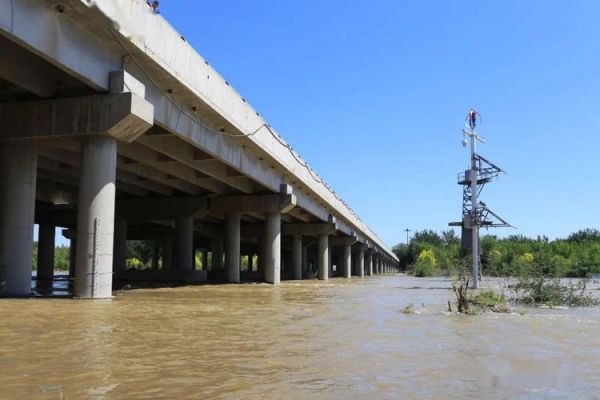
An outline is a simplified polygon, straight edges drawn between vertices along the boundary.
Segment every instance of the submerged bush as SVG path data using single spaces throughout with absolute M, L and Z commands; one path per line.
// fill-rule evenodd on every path
M 452 289 L 456 297 L 457 303 L 458 313 L 469 313 L 470 305 L 469 292 L 469 278 L 462 274 L 459 274 L 458 278 L 453 280 L 452 285 Z M 452 310 L 449 302 L 449 312 L 453 311 Z
M 416 312 L 415 308 L 413 303 L 410 303 L 402 309 L 402 313 L 407 314 L 415 314 Z
M 458 277 L 453 280 L 452 285 L 452 289 L 456 297 L 457 312 L 464 314 L 475 315 L 485 311 L 490 311 L 498 313 L 508 313 L 512 312 L 507 299 L 503 294 L 499 294 L 492 289 L 478 291 L 474 294 L 469 290 L 470 278 L 463 273 L 459 273 Z M 448 302 L 448 311 L 451 312 L 452 308 L 450 302 Z
M 484 310 L 487 310 L 500 313 L 508 313 L 512 311 L 508 304 L 508 300 L 503 294 L 499 294 L 493 290 L 483 290 L 471 298 L 471 303 L 477 306 Z
M 547 305 L 551 307 L 562 306 L 574 307 L 585 306 L 591 306 L 600 304 L 599 299 L 591 295 L 587 290 L 588 279 L 582 279 L 577 282 L 570 281 L 566 282 L 561 281 L 561 279 L 544 276 L 531 276 L 529 277 L 520 277 L 513 289 L 515 293 L 515 300 L 522 303 L 530 305 Z

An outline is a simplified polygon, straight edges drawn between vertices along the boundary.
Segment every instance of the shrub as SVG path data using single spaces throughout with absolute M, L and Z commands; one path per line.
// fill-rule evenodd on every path
M 423 249 L 419 254 L 416 262 L 414 266 L 415 272 L 416 277 L 429 277 L 434 275 L 435 268 L 437 263 L 436 257 L 431 249 Z
M 456 297 L 457 306 L 458 312 L 464 314 L 475 315 L 485 311 L 490 311 L 498 313 L 510 313 L 512 310 L 508 304 L 508 301 L 503 294 L 499 294 L 492 290 L 483 290 L 474 295 L 469 292 L 469 285 L 470 281 L 468 276 L 460 271 L 458 277 L 453 280 L 452 285 L 452 289 Z M 451 311 L 451 305 L 448 301 L 448 310 Z
M 508 302 L 504 295 L 498 293 L 493 290 L 483 290 L 481 291 L 471 299 L 471 303 L 481 308 L 482 309 L 500 313 L 507 313 L 511 312 L 511 308 L 509 307 Z
M 532 277 L 521 277 L 513 288 L 515 293 L 515 300 L 525 304 L 534 305 L 547 305 L 551 307 L 562 306 L 576 307 L 579 306 L 590 306 L 599 304 L 599 300 L 587 292 L 587 287 L 588 279 L 581 279 L 576 283 L 572 281 L 567 282 L 563 282 L 558 278 L 552 278 L 540 275 Z
M 145 266 L 144 265 L 142 261 L 136 258 L 128 258 L 126 261 L 126 268 L 129 269 L 144 269 Z
M 410 303 L 402 309 L 402 313 L 407 314 L 415 314 L 416 312 L 414 305 L 415 304 Z
M 452 283 L 452 288 L 457 300 L 457 307 L 459 313 L 469 313 L 470 304 L 468 291 L 470 282 L 468 277 L 463 274 L 459 274 L 458 278 L 454 279 Z M 451 310 L 449 304 L 449 312 Z

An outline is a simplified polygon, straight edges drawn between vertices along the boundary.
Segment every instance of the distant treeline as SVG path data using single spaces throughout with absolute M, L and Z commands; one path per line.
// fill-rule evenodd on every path
M 141 269 L 150 267 L 153 248 L 149 242 L 139 241 L 127 241 L 127 263 L 128 267 Z M 55 247 L 54 262 L 55 270 L 65 271 L 69 270 L 70 247 L 65 245 Z M 33 247 L 33 253 L 32 266 L 33 270 L 37 270 L 38 252 L 38 242 L 34 240 Z
M 595 229 L 585 229 L 572 234 L 567 238 L 550 241 L 546 236 L 539 236 L 535 239 L 517 235 L 512 235 L 502 239 L 492 235 L 486 235 L 481 237 L 481 252 L 482 274 L 490 276 L 521 276 L 531 274 L 541 274 L 558 277 L 588 277 L 595 274 L 600 274 L 600 231 Z M 452 229 L 439 234 L 429 229 L 415 233 L 408 246 L 404 244 L 397 245 L 392 249 L 398 257 L 403 268 L 419 276 L 450 275 L 454 274 L 460 266 L 470 264 L 470 256 L 461 257 L 460 239 Z
M 55 248 L 54 261 L 55 270 L 65 271 L 69 271 L 69 257 L 70 253 L 69 246 L 59 246 Z M 33 270 L 37 270 L 38 250 L 38 242 L 34 242 L 33 253 L 32 266 Z

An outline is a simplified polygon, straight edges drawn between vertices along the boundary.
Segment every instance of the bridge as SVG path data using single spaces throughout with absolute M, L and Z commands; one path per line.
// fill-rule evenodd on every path
M 383 274 L 398 269 L 398 259 L 378 237 L 274 129 L 186 41 L 167 21 L 139 0 L 0 0 L 0 245 L 0 280 L 3 284 L 3 296 L 29 296 L 31 291 L 34 224 L 39 226 L 37 279 L 52 279 L 56 226 L 71 242 L 71 272 L 75 296 L 85 298 L 110 298 L 114 279 L 188 282 L 257 280 L 277 284 L 283 279 L 304 279 L 315 271 L 319 279 Z M 126 240 L 149 240 L 154 247 L 152 268 L 142 270 L 126 269 Z M 196 255 L 203 259 L 203 269 L 197 269 Z

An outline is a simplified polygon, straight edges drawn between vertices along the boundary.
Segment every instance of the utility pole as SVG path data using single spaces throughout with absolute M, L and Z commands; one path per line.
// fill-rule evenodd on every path
M 458 184 L 463 186 L 462 221 L 449 223 L 450 226 L 461 226 L 462 247 L 465 251 L 470 249 L 472 256 L 472 287 L 477 290 L 480 277 L 480 252 L 479 233 L 480 227 L 512 227 L 506 221 L 490 210 L 484 202 L 479 200 L 479 196 L 485 184 L 490 182 L 504 172 L 501 168 L 495 165 L 477 153 L 477 142 L 484 144 L 485 140 L 477 134 L 476 128 L 480 120 L 480 114 L 472 108 L 466 118 L 466 125 L 463 131 L 463 147 L 467 147 L 470 141 L 470 169 L 459 175 Z
M 406 243 L 408 247 L 409 244 L 409 232 L 413 231 L 408 228 L 404 230 L 406 233 Z

